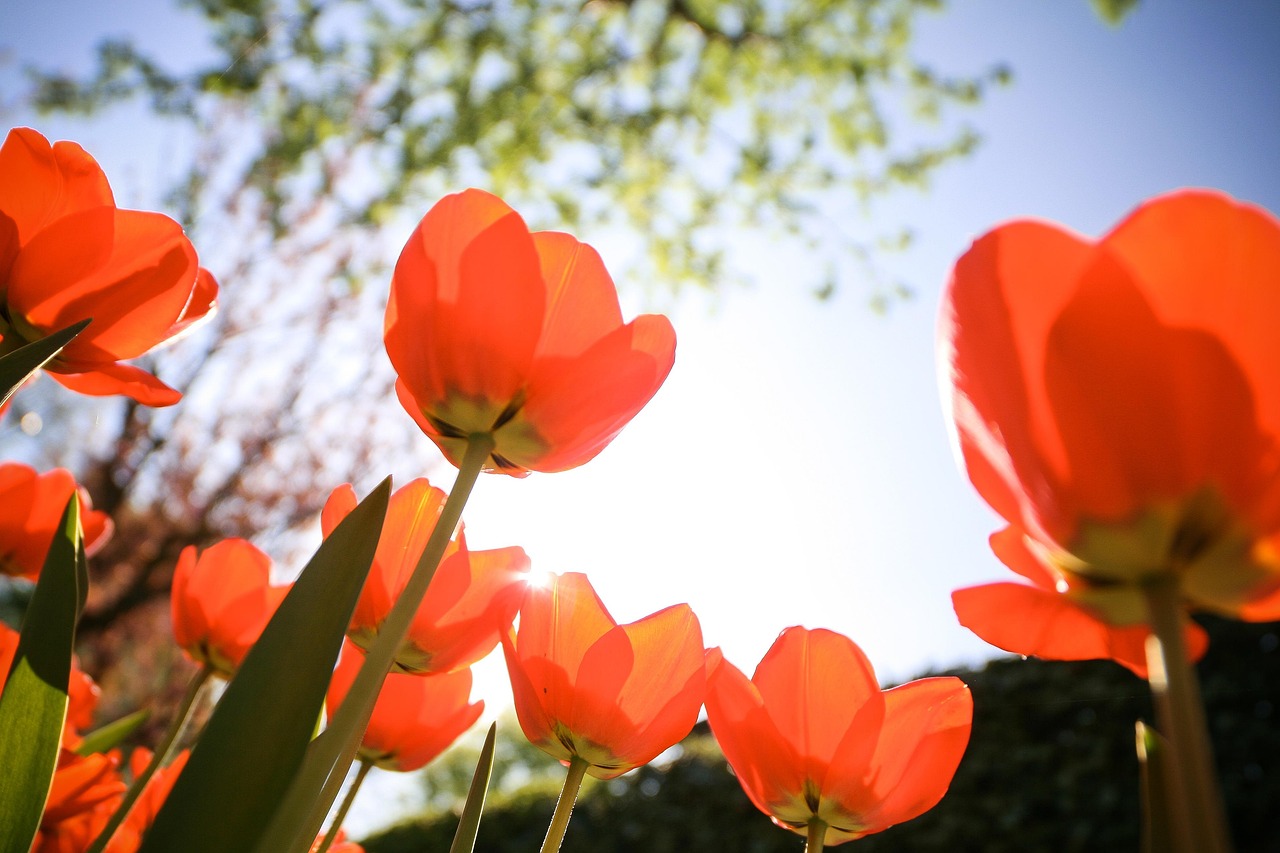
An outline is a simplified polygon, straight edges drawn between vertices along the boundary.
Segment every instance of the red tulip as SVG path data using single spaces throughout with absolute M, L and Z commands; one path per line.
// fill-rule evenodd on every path
M 951 597 L 960 622 L 992 645 L 1012 652 L 1056 660 L 1084 660 L 1106 658 L 1121 664 L 1143 679 L 1149 677 L 1145 646 L 1150 631 L 1145 623 L 1122 626 L 1111 625 L 1084 601 L 1101 593 L 1086 588 L 1080 596 L 1073 596 L 1066 578 L 1060 577 L 1034 554 L 1023 534 L 1014 528 L 1006 528 L 990 537 L 991 548 L 1005 565 L 1031 583 L 995 583 L 955 590 Z M 1191 659 L 1199 659 L 1207 649 L 1208 637 L 1202 628 L 1184 616 L 1185 639 Z
M 358 757 L 384 769 L 407 772 L 419 769 L 439 755 L 476 722 L 483 710 L 484 702 L 468 703 L 473 680 L 470 668 L 453 672 L 427 675 L 389 673 L 384 682 L 362 740 Z M 326 696 L 326 707 L 331 718 L 349 690 L 364 660 L 364 654 L 353 644 L 346 643 Z
M 643 407 L 666 379 L 674 361 L 675 335 L 666 317 L 646 314 L 624 325 L 614 285 L 596 251 L 563 232 L 530 233 L 521 217 L 495 196 L 474 189 L 444 198 L 427 213 L 405 247 L 394 271 L 385 326 L 385 346 L 398 376 L 397 390 L 401 403 L 450 461 L 459 466 L 470 434 L 491 434 L 497 443 L 485 467 L 521 476 L 532 470 L 550 472 L 577 467 L 597 455 Z
M 631 624 L 617 625 L 583 574 L 569 573 L 554 578 L 548 586 L 531 586 L 521 612 L 517 636 L 504 636 L 503 643 L 518 719 L 527 738 L 546 753 L 566 763 L 576 757 L 588 762 L 587 772 L 600 779 L 612 778 L 646 763 L 683 738 L 696 722 L 704 691 L 703 647 L 699 621 L 686 604 L 671 606 Z
M 89 395 L 125 394 L 146 405 L 172 405 L 182 395 L 139 368 L 119 362 L 146 354 L 212 313 L 218 286 L 209 272 L 198 267 L 195 250 L 177 222 L 162 214 L 117 208 L 104 173 L 91 156 L 73 142 L 50 143 L 29 127 L 11 130 L 0 151 L 0 352 L 31 342 L 89 317 L 93 322 L 45 368 L 61 385 Z
M 76 484 L 71 474 L 63 469 L 56 469 L 40 474 L 29 466 L 19 463 L 0 463 L 0 573 L 35 580 L 41 571 L 54 535 L 58 528 L 67 503 L 72 494 L 77 494 L 80 502 L 80 514 L 86 554 L 96 553 L 107 541 L 113 529 L 112 521 L 105 513 L 92 510 L 88 494 Z
M 174 572 L 171 603 L 175 639 L 191 659 L 207 666 L 224 678 L 231 677 L 287 593 L 290 585 L 271 586 L 270 581 L 271 559 L 245 539 L 228 539 L 211 546 L 198 555 L 194 546 L 184 548 Z
M 123 799 L 125 787 L 115 770 L 120 760 L 118 751 L 75 760 L 73 781 L 77 781 L 96 771 L 95 787 L 77 795 L 70 802 L 60 805 L 71 788 L 70 780 L 63 782 L 64 794 L 59 794 L 60 779 L 55 775 L 54 788 L 33 853 L 83 853 L 102 832 Z M 104 853 L 135 853 L 186 763 L 189 753 L 184 750 L 167 766 L 157 771 L 105 848 Z M 136 778 L 151 758 L 150 751 L 138 748 L 130 756 L 130 769 Z M 60 766 L 58 774 L 71 773 Z M 74 806 L 77 810 L 69 811 L 67 806 Z
M 928 678 L 881 692 L 869 661 L 852 641 L 834 632 L 793 627 L 782 632 L 749 680 L 715 648 L 708 650 L 706 708 L 712 731 L 750 800 L 778 825 L 805 835 L 815 820 L 825 825 L 823 844 L 837 844 L 874 833 L 922 814 L 943 798 L 969 740 L 973 703 L 967 687 L 956 678 Z
M 1139 627 L 1148 619 L 1142 591 L 1156 583 L 1174 583 L 1184 606 L 1255 621 L 1280 618 L 1280 336 L 1274 332 L 1280 320 L 1280 223 L 1266 211 L 1208 191 L 1183 191 L 1148 201 L 1097 242 L 1040 221 L 1008 223 L 981 237 L 957 264 L 944 296 L 939 334 L 945 403 L 969 477 L 990 506 L 1019 531 L 1046 572 L 1031 578 L 1040 591 L 1055 590 L 1065 598 L 1052 605 L 1044 593 L 1005 587 L 960 592 L 962 619 L 984 636 L 1003 634 L 1006 649 L 1053 657 L 1113 656 L 1131 665 L 1133 656 L 1081 620 Z M 1042 619 L 1057 623 L 1056 636 L 1031 639 L 1022 628 Z M 1015 606 L 1039 608 L 1035 620 Z
M 460 524 L 456 537 L 449 545 L 397 655 L 395 669 L 406 673 L 448 672 L 470 666 L 492 651 L 513 621 L 523 595 L 529 561 L 523 549 L 517 547 L 469 552 Z M 368 649 L 416 566 L 446 499 L 444 492 L 431 486 L 426 479 L 416 479 L 392 494 L 372 566 L 349 625 L 348 636 L 364 650 Z M 327 537 L 358 503 L 350 484 L 334 489 L 322 512 L 322 529 Z

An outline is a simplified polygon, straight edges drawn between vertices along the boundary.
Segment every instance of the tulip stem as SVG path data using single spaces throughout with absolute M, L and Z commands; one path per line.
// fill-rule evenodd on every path
M 460 520 L 463 508 L 496 442 L 491 433 L 478 433 L 469 437 L 467 449 L 453 486 L 414 571 L 382 624 L 348 693 L 315 745 L 324 753 L 316 756 L 330 768 L 321 793 L 312 805 L 306 823 L 293 838 L 292 850 L 309 850 L 311 842 L 319 831 L 356 754 L 382 685 Z
M 1182 610 L 1176 573 L 1170 572 L 1143 585 L 1152 633 L 1145 644 L 1149 678 L 1161 733 L 1168 739 L 1170 790 L 1172 812 L 1184 814 L 1190 830 L 1189 849 L 1206 853 L 1229 853 L 1231 847 L 1220 790 L 1218 786 L 1199 685 L 1185 647 Z
M 805 853 L 822 853 L 825 847 L 825 840 L 826 832 L 828 827 L 827 823 L 815 815 L 809 820 Z
M 578 794 L 582 782 L 590 763 L 578 756 L 574 756 L 570 762 L 566 779 L 555 808 L 542 848 L 540 853 L 557 853 L 561 846 Z
M 168 728 L 162 739 L 157 745 L 148 764 L 133 780 L 120 804 L 86 853 L 101 853 L 124 821 L 156 771 L 167 762 L 201 692 L 213 674 L 213 669 L 206 663 L 192 678 Z
M 341 830 L 342 824 L 354 801 L 356 795 L 373 764 L 367 760 L 362 760 L 359 765 L 357 773 L 350 786 L 324 838 L 313 853 L 327 853 Z

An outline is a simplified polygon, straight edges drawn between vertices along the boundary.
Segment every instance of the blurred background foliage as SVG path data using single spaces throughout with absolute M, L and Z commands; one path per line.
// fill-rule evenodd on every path
M 389 268 L 417 218 L 444 193 L 471 184 L 498 191 L 538 228 L 566 228 L 606 249 L 612 271 L 652 303 L 692 286 L 713 291 L 748 274 L 733 267 L 727 245 L 755 234 L 800 241 L 814 260 L 781 285 L 829 296 L 836 288 L 835 269 L 857 269 L 865 298 L 881 308 L 908 292 L 904 283 L 877 277 L 877 253 L 908 245 L 911 232 L 871 219 L 876 200 L 904 187 L 923 187 L 944 164 L 973 150 L 980 137 L 965 117 L 1010 72 L 997 62 L 977 71 L 936 69 L 912 56 L 912 31 L 921 16 L 941 9 L 940 0 L 755 0 L 589 0 L 191 0 L 205 44 L 190 43 L 183 67 L 170 67 L 128 37 L 105 40 L 84 77 L 32 66 L 23 100 L 41 111 L 111 120 L 115 104 L 142 104 L 159 127 L 184 129 L 190 148 L 172 164 L 180 177 L 163 209 L 181 219 L 222 288 L 216 321 L 162 356 L 162 378 L 186 394 L 182 406 L 156 411 L 121 400 L 84 401 L 43 382 L 19 396 L 9 417 L 24 428 L 0 435 L 0 453 L 41 468 L 68 467 L 115 522 L 116 536 L 91 563 L 94 585 L 79 635 L 84 666 L 103 683 L 105 719 L 126 713 L 154 695 L 174 699 L 191 668 L 168 643 L 168 587 L 181 548 L 242 536 L 296 567 L 314 545 L 314 519 L 334 485 L 394 474 L 398 481 L 431 472 L 440 458 L 399 409 L 380 339 Z
M 1153 719 L 1148 686 L 1115 663 L 1103 662 L 1064 663 L 1004 658 L 977 669 L 939 673 L 961 677 L 973 691 L 975 711 L 972 738 L 949 791 L 940 804 L 921 817 L 851 843 L 857 853 L 980 850 L 989 853 L 1092 853 L 1139 850 L 1140 808 L 1133 728 L 1137 719 Z M 566 853 L 676 853 L 722 850 L 744 853 L 795 853 L 803 848 L 803 838 L 775 827 L 743 794 L 703 722 L 664 766 L 653 765 L 583 790 L 562 849 Z M 1199 671 L 1236 849 L 1240 853 L 1272 853 L 1276 848 L 1274 811 L 1280 793 L 1280 628 L 1205 618 L 1213 641 Z M 564 770 L 525 743 L 514 720 L 498 724 L 509 753 L 525 755 L 539 783 L 516 790 L 503 783 L 513 772 L 511 763 L 498 774 L 477 840 L 477 853 L 536 850 L 548 823 Z M 408 853 L 449 848 L 457 818 L 437 806 L 362 841 L 369 853 Z M 459 785 L 453 765 L 465 766 L 474 756 L 461 749 L 423 771 L 426 788 L 437 793 Z
M 900 186 L 924 186 L 941 165 L 972 150 L 979 136 L 955 108 L 978 104 L 989 86 L 1010 79 L 1004 66 L 958 73 L 931 68 L 910 53 L 916 18 L 941 7 L 941 0 L 801 1 L 786 0 L 462 0 L 192 0 L 209 30 L 214 60 L 182 71 L 165 68 L 126 38 L 101 43 L 96 73 L 84 79 L 33 69 L 33 104 L 41 110 L 93 113 L 121 100 L 145 97 L 156 114 L 195 123 L 202 149 L 172 200 L 184 219 L 205 235 L 213 210 L 233 205 L 280 240 L 322 217 L 338 272 L 358 281 L 371 271 L 342 236 L 370 231 L 463 185 L 480 184 L 509 200 L 538 226 L 640 235 L 643 248 L 628 270 L 632 278 L 660 288 L 715 287 L 748 271 L 725 266 L 726 240 L 737 227 L 783 232 L 805 242 L 817 261 L 798 286 L 835 286 L 813 277 L 909 239 L 908 232 L 875 233 L 860 214 L 878 197 Z

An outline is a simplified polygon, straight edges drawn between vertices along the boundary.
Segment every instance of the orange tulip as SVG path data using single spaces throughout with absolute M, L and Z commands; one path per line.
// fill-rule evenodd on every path
M 354 842 L 347 840 L 345 832 L 339 831 L 334 842 L 328 849 L 330 853 L 364 853 L 364 848 Z M 324 838 L 324 834 L 316 837 L 311 849 L 311 853 L 315 853 L 319 850 Z
M 54 806 L 64 799 L 71 786 L 63 783 L 63 793 L 59 794 L 60 781 L 55 775 L 54 788 L 33 853 L 81 853 L 88 848 L 104 829 L 124 797 L 124 784 L 114 770 L 120 762 L 119 753 L 114 750 L 107 754 L 78 759 L 75 769 L 79 777 L 86 777 L 91 770 L 99 773 L 96 787 L 78 795 L 73 804 L 80 807 L 71 813 L 65 805 Z M 135 853 L 185 765 L 189 753 L 183 750 L 168 766 L 158 770 L 106 846 L 104 853 Z M 136 778 L 152 756 L 148 750 L 139 748 L 132 751 L 129 762 L 131 771 Z M 88 809 L 83 806 L 94 796 L 98 797 Z
M 107 542 L 114 525 L 105 513 L 92 510 L 88 494 L 76 484 L 71 474 L 63 469 L 56 469 L 40 474 L 29 466 L 19 463 L 0 463 L 0 574 L 34 580 L 38 577 L 67 503 L 72 494 L 77 494 L 80 502 L 81 524 L 86 554 L 96 553 Z
M 52 144 L 29 127 L 10 131 L 0 153 L 0 353 L 33 341 L 89 317 L 93 322 L 45 368 L 58 382 L 75 391 L 92 395 L 124 394 L 144 404 L 158 406 L 175 404 L 182 395 L 142 369 L 119 362 L 137 357 L 170 340 L 213 312 L 218 287 L 211 274 L 199 267 L 194 249 L 177 222 L 162 214 L 116 208 L 106 177 L 94 159 L 74 142 Z
M 175 640 L 191 659 L 210 668 L 216 674 L 225 678 L 231 677 L 289 590 L 289 585 L 271 586 L 270 581 L 271 559 L 245 539 L 227 539 L 208 548 L 198 555 L 194 545 L 184 548 L 174 572 L 171 603 Z
M 874 833 L 922 814 L 937 803 L 945 793 L 969 740 L 973 706 L 968 688 L 956 678 L 928 678 L 881 692 L 870 664 L 852 640 L 830 631 L 792 627 L 783 631 L 758 666 L 751 680 L 725 659 L 718 648 L 707 650 L 707 714 L 712 731 L 750 800 L 781 827 L 806 835 L 817 821 L 817 838 L 824 844 L 838 844 Z
M 492 651 L 514 619 L 522 597 L 530 561 L 521 547 L 469 552 L 460 524 L 455 538 L 450 543 L 395 659 L 395 670 L 414 673 L 445 672 L 466 668 Z M 372 565 L 349 625 L 348 636 L 363 650 L 370 648 L 381 626 L 416 567 L 446 500 L 445 494 L 420 477 L 393 493 Z M 322 527 L 326 538 L 357 504 L 356 494 L 349 484 L 335 489 L 322 511 Z
M 419 769 L 439 755 L 476 722 L 483 710 L 484 702 L 468 703 L 473 680 L 470 668 L 453 672 L 425 675 L 389 673 L 383 684 L 361 743 L 358 758 L 388 770 L 407 772 Z M 326 698 L 326 707 L 331 718 L 349 690 L 364 660 L 364 654 L 349 641 L 344 647 Z
M 702 637 L 698 620 L 686 604 L 674 605 L 628 625 L 616 625 L 584 574 L 568 573 L 554 578 L 548 586 L 531 586 L 521 612 L 517 636 L 505 635 L 503 645 L 519 723 L 530 742 L 563 763 L 578 757 L 589 765 L 587 772 L 600 779 L 610 779 L 646 763 L 683 738 L 696 722 L 705 689 Z
M 968 475 L 986 502 L 1026 538 L 1025 545 L 1050 574 L 1032 579 L 1040 590 L 1054 589 L 1067 600 L 1055 606 L 1033 592 L 1011 593 L 1062 625 L 1053 641 L 1005 642 L 1016 651 L 1060 657 L 1112 652 L 1094 628 L 1069 628 L 1082 615 L 1120 627 L 1146 624 L 1145 590 L 1173 583 L 1183 606 L 1254 621 L 1280 618 L 1280 336 L 1274 331 L 1280 320 L 1280 223 L 1265 211 L 1210 191 L 1182 191 L 1148 201 L 1097 242 L 1044 222 L 1023 221 L 1006 224 L 981 237 L 957 263 L 944 296 L 939 335 L 945 403 Z M 1027 612 L 999 612 L 1003 590 L 962 593 L 967 623 L 986 636 L 1002 618 L 1027 623 Z
M 40 826 L 41 844 L 49 844 L 48 838 L 68 834 L 81 834 L 84 830 L 75 828 L 83 821 L 91 822 L 98 805 L 117 803 L 127 788 L 117 771 L 119 756 L 98 753 L 82 756 L 64 747 L 60 753 L 50 792 Z M 36 849 L 44 849 L 38 844 Z
M 394 272 L 385 324 L 385 346 L 398 376 L 397 391 L 401 403 L 453 464 L 460 465 L 469 435 L 490 434 L 497 443 L 485 467 L 521 477 L 531 470 L 550 472 L 577 467 L 597 455 L 643 407 L 666 379 L 674 361 L 675 335 L 667 318 L 648 314 L 624 325 L 614 285 L 595 250 L 563 232 L 530 233 L 521 217 L 495 196 L 473 189 L 444 198 L 427 213 L 404 248 Z

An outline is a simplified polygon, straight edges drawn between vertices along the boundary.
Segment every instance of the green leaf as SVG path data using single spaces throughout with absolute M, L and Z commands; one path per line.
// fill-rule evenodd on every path
M 74 751 L 83 756 L 105 752 L 119 745 L 150 719 L 151 713 L 149 709 L 143 709 L 104 725 L 84 736 L 80 744 Z
M 219 703 L 138 853 L 222 853 L 252 850 L 297 771 L 310 740 L 356 599 L 370 568 L 386 509 L 391 484 L 387 479 L 357 507 L 321 545 L 246 658 Z
M 477 765 L 454 839 L 451 845 L 449 853 L 472 853 L 474 848 L 492 771 L 494 759 L 496 731 L 496 723 L 493 723 L 488 732 Z
M 1090 0 L 1095 12 L 1104 22 L 1113 27 L 1119 26 L 1138 6 L 1138 0 Z
M 55 356 L 90 323 L 91 319 L 85 319 L 75 324 L 17 349 L 0 357 L 0 406 L 4 405 L 27 379 Z
M 79 502 L 73 494 L 66 506 L 31 599 L 13 661 L 0 700 L 0 816 L 0 853 L 28 853 L 35 838 L 56 768 L 67 708 L 75 628 L 82 596 L 77 587 L 83 574 L 84 556 L 79 527 Z

